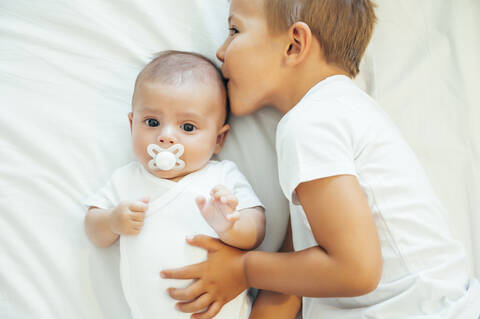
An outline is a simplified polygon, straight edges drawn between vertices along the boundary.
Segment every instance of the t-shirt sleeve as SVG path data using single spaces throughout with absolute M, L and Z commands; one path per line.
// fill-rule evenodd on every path
M 225 160 L 223 161 L 224 165 L 224 178 L 225 186 L 236 196 L 238 201 L 237 210 L 259 206 L 264 207 L 246 178 L 240 171 L 237 166 L 233 162 Z
M 302 183 L 331 176 L 344 175 L 357 175 L 354 164 L 353 137 L 353 129 L 348 110 L 338 103 L 327 104 L 324 102 L 317 105 L 304 106 L 301 110 L 295 110 L 279 123 L 276 142 L 280 184 L 285 196 L 294 204 L 299 204 L 295 191 L 298 185 Z
M 120 202 L 118 194 L 115 190 L 113 184 L 113 177 L 107 184 L 98 191 L 87 198 L 83 204 L 87 209 L 91 207 L 96 207 L 100 208 L 105 209 L 111 208 L 115 206 Z

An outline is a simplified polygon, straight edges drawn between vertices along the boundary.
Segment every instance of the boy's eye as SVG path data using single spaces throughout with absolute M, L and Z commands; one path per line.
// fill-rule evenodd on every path
M 229 28 L 229 32 L 231 36 L 232 36 L 238 33 L 238 29 L 234 27 L 230 27 L 232 28 Z
M 189 132 L 191 132 L 195 130 L 196 128 L 193 124 L 187 123 L 183 124 L 182 123 L 181 127 L 184 131 Z
M 159 124 L 158 120 L 151 118 L 147 119 L 146 118 L 145 123 L 150 127 L 155 127 L 159 126 Z

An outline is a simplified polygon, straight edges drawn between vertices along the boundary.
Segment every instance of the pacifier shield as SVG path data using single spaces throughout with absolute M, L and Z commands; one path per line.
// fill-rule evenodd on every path
M 179 170 L 185 167 L 185 162 L 179 158 L 184 154 L 184 148 L 182 144 L 176 144 L 172 146 L 167 149 L 164 149 L 159 146 L 155 144 L 149 144 L 147 147 L 147 152 L 152 158 L 148 164 L 151 170 L 163 170 L 165 171 L 174 169 Z

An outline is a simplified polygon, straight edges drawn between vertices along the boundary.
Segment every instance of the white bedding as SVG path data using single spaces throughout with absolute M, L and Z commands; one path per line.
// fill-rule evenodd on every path
M 86 196 L 103 185 L 114 169 L 132 160 L 127 114 L 136 74 L 155 52 L 165 49 L 193 50 L 214 58 L 215 51 L 227 33 L 226 20 L 228 5 L 227 0 L 119 0 L 53 1 L 1 0 L 0 5 L 0 217 L 0 318 L 130 318 L 118 279 L 118 246 L 99 250 L 90 245 L 83 231 L 84 210 L 81 205 Z M 466 247 L 472 273 L 480 276 L 480 96 L 478 84 L 480 40 L 480 2 L 476 0 L 380 0 L 378 9 L 379 23 L 364 61 L 358 83 L 374 96 L 392 117 L 420 158 L 442 202 L 446 205 L 454 234 Z M 221 157 L 234 160 L 252 183 L 268 210 L 267 238 L 261 248 L 272 250 L 278 249 L 285 231 L 288 209 L 278 186 L 273 142 L 275 126 L 279 116 L 275 111 L 267 109 L 254 116 L 232 120 L 233 129 Z

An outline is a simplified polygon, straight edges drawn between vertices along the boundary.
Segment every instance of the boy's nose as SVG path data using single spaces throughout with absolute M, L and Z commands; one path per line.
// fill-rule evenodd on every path
M 224 63 L 224 57 L 225 49 L 224 51 L 225 44 L 221 44 L 223 45 L 219 47 L 216 53 L 216 55 L 217 59 L 223 63 Z

